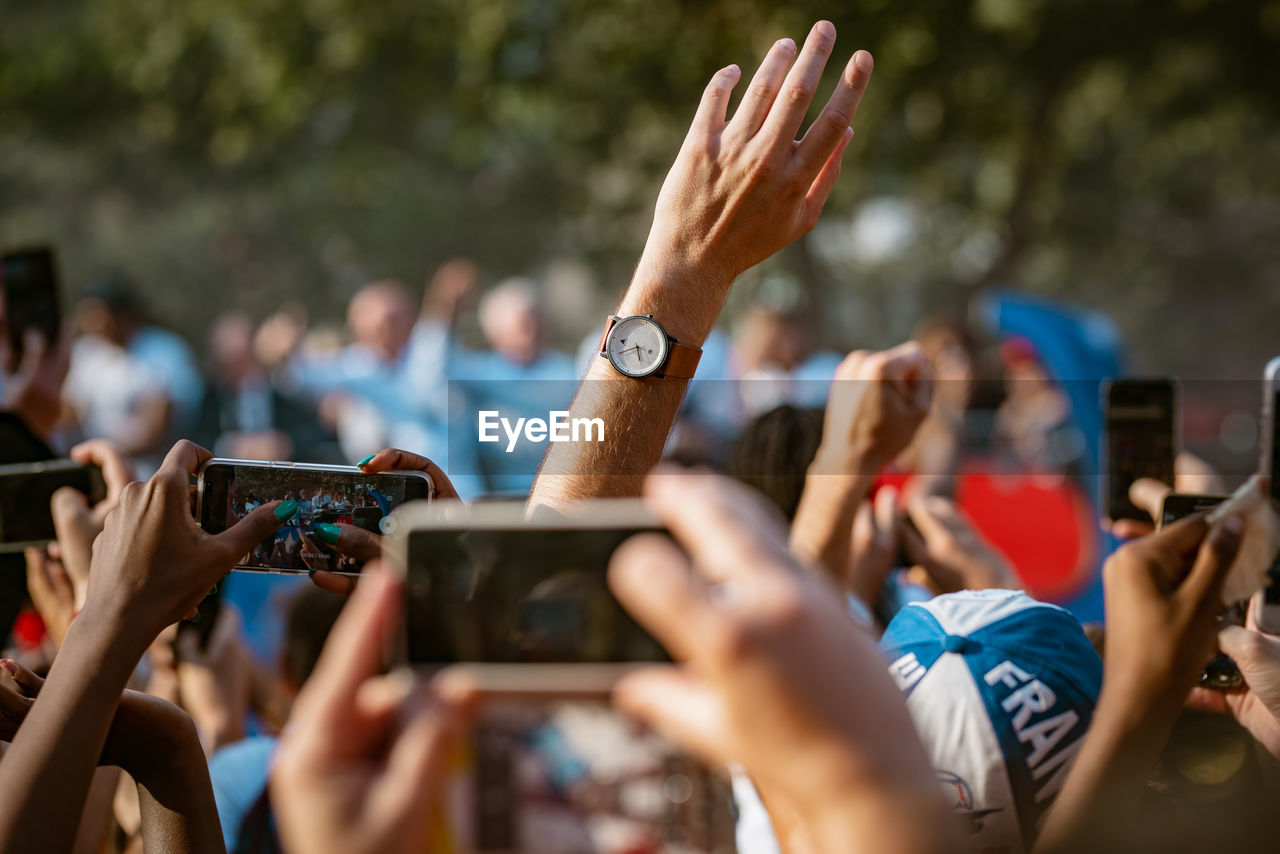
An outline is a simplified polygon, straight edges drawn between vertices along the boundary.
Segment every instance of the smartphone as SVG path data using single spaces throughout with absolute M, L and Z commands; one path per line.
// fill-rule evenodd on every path
M 1230 497 L 1225 495 L 1181 493 L 1168 493 L 1162 501 L 1160 512 L 1160 517 L 1157 521 L 1157 528 L 1161 528 L 1184 517 L 1211 509 Z
M 31 546 L 42 546 L 56 539 L 50 505 L 52 495 L 61 487 L 71 487 L 83 492 L 91 506 L 106 498 L 106 487 L 99 467 L 63 459 L 43 462 L 18 464 L 0 466 L 0 553 L 15 552 Z
M 584 503 L 570 515 L 550 514 L 526 519 L 524 502 L 491 502 L 468 506 L 453 502 L 408 509 L 396 518 L 404 537 L 390 547 L 390 563 L 404 573 L 406 594 L 405 655 L 410 664 L 430 667 L 466 663 L 488 690 L 519 694 L 606 695 L 621 665 L 669 660 L 660 645 L 627 615 L 611 594 L 605 577 L 611 556 L 624 541 L 638 533 L 664 533 L 662 525 L 637 502 L 605 500 Z
M 1147 512 L 1135 506 L 1129 499 L 1129 488 L 1136 479 L 1147 477 L 1172 485 L 1174 481 L 1174 461 L 1177 449 L 1177 383 L 1169 378 L 1119 379 L 1108 381 L 1104 387 L 1106 449 L 1101 500 L 1103 516 L 1112 521 L 1127 519 L 1155 522 Z
M 617 547 L 634 535 L 666 532 L 638 500 L 586 501 L 568 515 L 550 514 L 527 518 L 523 502 L 443 503 L 406 508 L 396 514 L 403 537 L 385 543 L 389 565 L 404 576 L 406 593 L 403 656 L 419 669 L 462 669 L 484 697 L 463 758 L 455 766 L 447 811 L 450 849 L 468 852 L 734 852 L 733 797 L 727 781 L 672 743 L 609 706 L 609 691 L 618 677 L 635 666 L 669 660 L 659 644 L 625 613 L 606 587 L 607 566 Z
M 296 510 L 279 529 L 240 561 L 235 569 L 289 573 L 322 570 L 357 575 L 369 559 L 376 556 L 380 539 L 397 534 L 393 511 L 405 504 L 434 498 L 434 484 L 424 472 L 388 472 L 369 476 L 355 467 L 314 465 L 288 462 L 258 462 L 215 458 L 206 463 L 198 477 L 196 518 L 203 529 L 218 534 L 260 505 L 278 500 L 295 502 Z M 345 533 L 347 527 L 360 530 Z
M 1275 510 L 1280 511 L 1280 450 L 1280 393 L 1280 356 L 1271 360 L 1264 369 L 1262 417 L 1260 435 L 1261 443 L 1261 471 L 1270 477 L 1270 494 Z M 1261 631 L 1271 634 L 1280 634 L 1280 555 L 1276 555 L 1268 572 L 1268 585 L 1254 595 L 1250 601 L 1250 608 L 1255 622 Z
M 1226 500 L 1230 496 L 1220 495 L 1180 493 L 1168 493 L 1162 502 L 1157 527 L 1161 528 L 1195 513 L 1208 510 Z M 1198 677 L 1200 686 L 1217 690 L 1228 690 L 1236 688 L 1243 684 L 1243 676 L 1233 659 L 1219 651 Z M 1219 615 L 1222 623 L 1233 622 L 1229 617 L 1235 610 L 1229 608 L 1225 617 Z
M 8 372 L 14 372 L 21 361 L 24 335 L 28 329 L 37 329 L 50 345 L 58 339 L 61 326 L 61 310 L 57 272 L 53 250 L 45 246 L 16 251 L 7 252 L 0 256 L 0 288 L 3 292 L 3 309 L 7 339 L 9 343 Z

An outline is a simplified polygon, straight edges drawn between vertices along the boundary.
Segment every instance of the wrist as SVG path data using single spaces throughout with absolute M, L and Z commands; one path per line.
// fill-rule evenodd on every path
M 617 312 L 621 316 L 633 314 L 652 314 L 670 334 L 685 345 L 701 347 L 719 315 L 734 277 L 710 270 L 707 265 L 680 259 L 673 253 L 651 253 L 646 249 Z

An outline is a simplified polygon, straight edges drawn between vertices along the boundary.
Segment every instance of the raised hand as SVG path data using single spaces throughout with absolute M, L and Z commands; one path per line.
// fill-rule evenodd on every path
M 913 565 L 908 576 L 912 582 L 939 594 L 969 589 L 974 590 L 997 588 L 1015 589 L 1023 587 L 1015 569 L 1005 556 L 985 540 L 960 508 L 953 500 L 940 496 L 922 496 L 908 503 L 908 517 L 914 526 L 907 524 L 905 519 L 899 520 L 899 529 L 905 553 Z
M 813 26 L 799 54 L 791 38 L 777 40 L 760 66 L 732 120 L 725 121 L 730 97 L 742 75 L 735 64 L 717 71 L 706 88 L 687 137 L 659 195 L 655 217 L 640 269 L 656 264 L 669 276 L 686 277 L 686 287 L 708 286 L 714 292 L 726 289 L 737 275 L 813 229 L 840 172 L 840 160 L 853 134 L 850 126 L 871 76 L 874 60 L 865 50 L 851 56 L 831 97 L 802 139 L 796 139 L 835 44 L 836 32 L 831 22 L 821 21 Z
M 448 752 L 463 725 L 470 698 L 465 690 L 452 692 L 429 684 L 416 685 L 406 672 L 380 675 L 383 653 L 399 621 L 402 592 L 398 582 L 371 564 L 362 582 L 332 630 L 316 668 L 299 697 L 279 749 L 271 779 L 271 796 L 286 849 L 317 854 L 375 852 L 414 854 L 427 850 L 428 832 L 444 782 L 442 777 Z
M 843 602 L 825 579 L 802 572 L 789 554 L 783 522 L 745 487 L 711 474 L 660 470 L 646 481 L 646 497 L 689 556 L 660 535 L 640 535 L 622 545 L 610 564 L 609 582 L 622 605 L 684 664 L 636 671 L 616 685 L 615 702 L 712 762 L 742 764 L 768 798 L 775 797 L 796 811 L 820 850 L 930 850 L 948 825 L 925 754 L 872 639 L 849 619 Z
M 147 482 L 126 485 L 93 548 L 87 600 L 82 618 L 91 613 L 105 617 L 132 637 L 139 655 L 163 628 L 190 613 L 213 586 L 245 555 L 281 525 L 273 510 L 280 502 L 266 503 L 223 532 L 210 535 L 198 526 L 190 509 L 189 480 L 213 454 L 189 441 L 181 441 L 172 448 L 158 472 Z

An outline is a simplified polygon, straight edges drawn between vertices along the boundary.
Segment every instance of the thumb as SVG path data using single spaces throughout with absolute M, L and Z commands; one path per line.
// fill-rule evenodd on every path
M 236 524 L 213 537 L 238 560 L 243 556 L 249 554 L 255 547 L 274 534 L 281 526 L 296 510 L 296 503 L 289 501 L 275 501 L 260 506 L 239 520 Z
M 64 554 L 64 561 L 69 561 L 74 567 L 87 567 L 90 562 L 93 542 L 102 527 L 94 523 L 90 514 L 87 500 L 83 493 L 73 487 L 62 487 L 51 496 L 51 513 L 57 541 Z
M 1238 515 L 1229 515 L 1211 528 L 1200 547 L 1190 573 L 1183 585 L 1186 592 L 1198 606 L 1217 608 L 1221 588 L 1240 548 L 1244 526 L 1244 518 Z
M 1218 635 L 1218 645 L 1220 650 L 1243 667 L 1259 663 L 1265 658 L 1280 659 L 1280 641 L 1255 631 L 1236 625 L 1230 625 L 1223 628 Z

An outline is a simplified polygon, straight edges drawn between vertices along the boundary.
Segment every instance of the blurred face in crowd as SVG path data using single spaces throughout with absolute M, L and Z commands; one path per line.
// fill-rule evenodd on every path
M 734 342 L 734 352 L 739 369 L 744 373 L 769 367 L 791 371 L 803 361 L 806 351 L 803 328 L 799 319 L 792 315 L 763 308 L 756 308 L 747 313 L 739 325 Z
M 258 369 L 253 348 L 255 328 L 253 322 L 247 316 L 239 314 L 227 314 L 216 321 L 210 335 L 210 355 L 213 367 L 218 379 L 230 386 L 235 386 L 257 373 Z
M 383 281 L 366 286 L 353 297 L 348 310 L 348 323 L 356 342 L 371 349 L 384 359 L 393 360 L 400 356 L 409 342 L 415 321 L 416 309 L 407 289 L 399 282 Z
M 542 323 L 539 302 L 531 284 L 520 279 L 499 286 L 486 296 L 480 307 L 480 320 L 483 332 L 490 347 L 509 361 L 523 365 L 531 363 L 536 360 L 541 349 Z
M 137 325 L 136 319 L 130 311 L 109 305 L 106 301 L 95 297 L 86 297 L 79 302 L 76 308 L 76 321 L 79 328 L 84 334 L 97 336 L 122 347 L 127 345 Z

